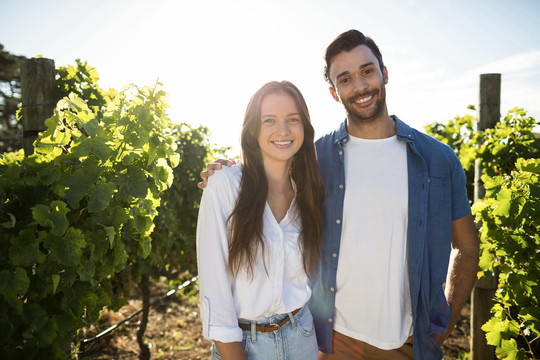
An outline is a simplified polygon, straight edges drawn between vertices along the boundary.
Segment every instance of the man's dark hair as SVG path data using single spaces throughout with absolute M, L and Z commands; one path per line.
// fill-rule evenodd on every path
M 335 56 L 343 52 L 348 52 L 360 45 L 366 45 L 373 53 L 376 57 L 378 61 L 381 72 L 384 67 L 382 56 L 378 47 L 375 43 L 372 38 L 366 36 L 362 33 L 356 30 L 350 30 L 341 34 L 333 40 L 331 44 L 327 48 L 324 56 L 326 64 L 324 70 L 324 78 L 334 89 L 334 85 L 330 78 L 330 62 Z

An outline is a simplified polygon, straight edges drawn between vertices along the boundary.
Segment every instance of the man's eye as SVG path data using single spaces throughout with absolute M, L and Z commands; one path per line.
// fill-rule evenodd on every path
M 349 82 L 349 78 L 343 78 L 341 79 L 340 79 L 339 83 L 344 84 L 348 82 Z

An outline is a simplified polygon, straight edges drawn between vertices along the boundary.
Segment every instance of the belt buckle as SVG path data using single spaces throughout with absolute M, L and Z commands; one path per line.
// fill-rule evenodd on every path
M 270 330 L 270 331 L 275 332 L 279 330 L 280 329 L 280 325 L 278 324 L 272 323 L 267 325 Z

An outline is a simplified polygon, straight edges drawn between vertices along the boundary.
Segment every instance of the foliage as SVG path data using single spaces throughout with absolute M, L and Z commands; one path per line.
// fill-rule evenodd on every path
M 35 144 L 35 154 L 25 159 L 20 152 L 0 154 L 0 270 L 0 344 L 5 358 L 65 358 L 69 356 L 71 342 L 79 329 L 97 320 L 104 305 L 114 310 L 124 303 L 133 283 L 146 284 L 150 274 L 161 275 L 165 273 L 174 278 L 181 274 L 188 276 L 195 271 L 195 232 L 200 192 L 197 186 L 200 171 L 208 159 L 223 153 L 225 149 L 212 150 L 208 138 L 208 128 L 191 128 L 188 124 L 172 125 L 165 112 L 165 94 L 159 84 L 152 88 L 131 86 L 120 92 L 100 89 L 96 69 L 77 59 L 75 65 L 57 68 L 58 104 L 53 117 L 46 120 L 48 130 L 40 134 Z
M 457 154 L 467 174 L 469 181 L 474 181 L 468 177 L 474 175 L 473 169 L 477 158 L 484 173 L 493 176 L 497 174 L 509 174 L 514 168 L 516 160 L 521 157 L 530 158 L 540 158 L 540 142 L 535 136 L 533 130 L 540 124 L 533 117 L 529 117 L 523 109 L 515 108 L 510 110 L 506 116 L 492 128 L 477 132 L 475 127 L 476 119 L 470 115 L 462 117 L 457 117 L 445 125 L 437 123 L 425 127 L 427 133 L 444 143 L 449 145 Z
M 154 220 L 155 228 L 151 236 L 152 238 L 153 250 L 149 257 L 153 267 L 165 271 L 171 276 L 181 273 L 186 274 L 180 280 L 196 273 L 196 258 L 195 237 L 199 205 L 202 191 L 197 186 L 202 166 L 218 156 L 223 155 L 227 148 L 211 150 L 208 131 L 206 127 L 193 128 L 186 123 L 174 125 L 172 133 L 177 146 L 177 152 L 180 156 L 180 164 L 174 170 L 174 180 L 172 186 L 164 192 L 161 198 L 162 202 L 157 216 Z M 164 272 L 158 272 L 161 276 Z
M 148 256 L 151 250 L 151 234 L 161 193 L 171 185 L 173 178 L 172 168 L 179 163 L 175 139 L 170 133 L 170 122 L 165 113 L 165 93 L 157 87 L 130 87 L 119 93 L 108 105 L 101 118 L 80 98 L 73 94 L 59 102 L 53 116 L 46 120 L 47 131 L 41 133 L 35 144 L 35 154 L 25 159 L 10 155 L 0 155 L 0 225 L 3 229 L 0 236 L 0 341 L 4 358 L 66 358 L 70 343 L 79 328 L 97 320 L 103 305 L 115 306 L 115 300 L 129 285 L 129 281 L 119 282 L 119 278 L 137 280 L 137 260 Z
M 492 129 L 474 132 L 474 116 L 457 117 L 447 125 L 435 124 L 425 128 L 428 133 L 453 147 L 467 173 L 469 187 L 473 185 L 473 170 L 475 161 L 479 162 L 484 174 L 482 178 L 486 191 L 486 196 L 473 206 L 473 211 L 481 225 L 480 271 L 478 276 L 498 276 L 498 289 L 492 310 L 493 316 L 482 328 L 487 334 L 488 343 L 497 346 L 497 355 L 503 359 L 524 359 L 528 356 L 537 357 L 540 351 L 540 288 L 538 282 L 540 278 L 540 161 L 540 141 L 533 132 L 540 124 L 523 110 L 517 108 L 512 110 Z
M 96 115 L 100 120 L 107 106 L 117 94 L 117 90 L 111 89 L 105 91 L 98 86 L 99 75 L 95 69 L 79 59 L 75 59 L 76 66 L 69 65 L 64 67 L 59 67 L 56 72 L 56 78 L 57 86 L 56 97 L 58 101 L 72 93 L 85 100 L 86 104 Z
M 482 253 L 480 261 L 481 275 L 493 276 L 496 268 L 500 274 L 498 280 L 498 289 L 496 293 L 496 305 L 492 308 L 493 317 L 481 328 L 486 332 L 488 343 L 497 347 L 497 356 L 502 359 L 525 359 L 529 356 L 534 356 L 534 341 L 540 338 L 540 159 L 518 159 L 514 169 L 509 176 L 501 175 L 493 177 L 486 175 L 482 177 L 486 190 L 486 198 L 474 205 L 473 211 L 482 223 L 481 231 L 482 245 Z
M 17 122 L 16 115 L 17 108 L 21 98 L 20 62 L 26 57 L 14 55 L 4 50 L 3 44 L 0 44 L 0 153 L 11 152 L 21 148 L 22 144 L 20 137 L 22 130 L 22 124 Z

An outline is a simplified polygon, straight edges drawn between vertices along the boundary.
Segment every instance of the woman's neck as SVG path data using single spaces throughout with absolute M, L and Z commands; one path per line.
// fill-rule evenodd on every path
M 290 181 L 290 172 L 291 162 L 276 163 L 274 162 L 270 163 L 266 161 L 263 165 L 268 184 L 268 194 L 282 193 L 289 193 L 292 189 L 292 185 Z
M 278 224 L 285 217 L 294 197 L 294 191 L 289 174 L 291 163 L 290 161 L 285 163 L 271 163 L 273 164 L 264 163 L 264 168 L 267 179 L 268 187 L 267 202 Z

